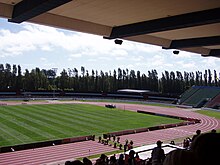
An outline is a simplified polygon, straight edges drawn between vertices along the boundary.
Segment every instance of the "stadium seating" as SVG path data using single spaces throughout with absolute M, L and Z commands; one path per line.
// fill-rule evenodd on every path
M 213 87 L 197 86 L 193 86 L 190 90 L 186 91 L 182 96 L 180 100 L 180 104 L 185 105 L 191 106 L 197 108 L 204 106 L 205 104 L 209 102 L 214 98 L 219 95 L 220 95 L 220 88 L 218 87 Z
M 192 87 L 185 91 L 180 97 L 179 104 L 181 104 L 189 98 L 196 92 L 200 89 L 198 86 L 192 86 Z
M 208 108 L 212 108 L 219 109 L 220 105 L 220 94 L 218 95 L 209 102 L 206 106 Z

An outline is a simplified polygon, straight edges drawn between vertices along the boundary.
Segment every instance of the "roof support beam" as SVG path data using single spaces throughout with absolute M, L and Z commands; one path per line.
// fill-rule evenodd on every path
M 211 36 L 213 37 L 209 37 L 193 38 L 177 40 L 173 40 L 170 45 L 170 46 L 166 48 L 167 47 L 162 47 L 165 49 L 177 49 L 193 47 L 208 46 L 216 45 L 220 45 L 220 36 Z
M 14 6 L 12 16 L 12 18 L 8 20 L 9 22 L 20 23 L 24 21 L 26 21 L 34 17 L 46 12 L 62 5 L 71 1 L 73 0 L 24 0 Z
M 220 57 L 220 49 L 213 49 L 211 50 L 210 50 L 209 54 L 205 55 L 201 55 L 204 57 L 208 57 L 212 56 L 216 57 Z
M 127 37 L 146 34 L 158 32 L 171 30 L 190 27 L 208 24 L 216 23 L 220 22 L 220 8 L 217 8 L 213 9 L 201 11 L 190 13 L 163 18 L 152 20 L 136 23 L 113 27 L 111 35 L 108 38 L 110 39 Z
M 218 56 L 219 58 L 220 54 L 220 49 L 212 49 L 209 54 L 209 56 Z

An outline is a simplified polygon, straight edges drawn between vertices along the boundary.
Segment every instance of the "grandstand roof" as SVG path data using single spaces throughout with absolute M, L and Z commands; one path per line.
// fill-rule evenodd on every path
M 121 92 L 130 93 L 148 93 L 151 91 L 147 90 L 143 90 L 129 89 L 119 89 L 121 90 L 117 90 L 117 92 Z
M 117 38 L 151 44 L 160 46 L 166 49 L 178 49 L 201 54 L 204 56 L 211 56 L 220 57 L 220 0 L 193 0 L 189 1 L 179 0 L 134 0 L 64 0 L 39 0 L 35 1 L 31 0 L 1 0 L 0 5 L 0 17 L 8 18 L 10 22 L 20 23 L 25 21 L 77 31 L 100 35 L 108 39 L 117 39 Z

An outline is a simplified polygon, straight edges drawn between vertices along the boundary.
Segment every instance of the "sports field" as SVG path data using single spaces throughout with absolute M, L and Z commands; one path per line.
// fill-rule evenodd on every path
M 50 104 L 48 105 L 24 105 L 4 106 L 0 106 L 0 146 L 4 146 L 20 144 L 30 143 L 38 141 L 42 141 L 66 138 L 68 137 L 72 137 L 88 135 L 100 135 L 104 133 L 130 129 L 148 127 L 163 124 L 172 123 L 176 123 L 180 122 L 180 120 L 143 114 L 138 113 L 124 110 L 115 109 L 111 109 L 103 107 L 93 105 L 83 104 Z

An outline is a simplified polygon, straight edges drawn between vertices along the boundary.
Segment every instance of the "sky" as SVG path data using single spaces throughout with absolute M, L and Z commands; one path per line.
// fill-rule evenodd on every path
M 12 65 L 20 65 L 23 73 L 26 69 L 30 70 L 38 67 L 41 69 L 47 69 L 58 68 L 57 75 L 64 69 L 67 70 L 76 68 L 80 71 L 82 66 L 91 73 L 92 69 L 105 72 L 113 71 L 115 68 L 116 72 L 118 68 L 138 71 L 147 74 L 149 70 L 156 69 L 160 77 L 162 72 L 166 71 L 178 71 L 185 72 L 183 71 L 191 72 L 200 71 L 204 72 L 205 69 L 211 69 L 211 71 L 216 70 L 219 74 L 220 70 L 220 58 L 212 57 L 201 57 L 201 55 L 182 51 L 177 55 L 173 55 L 172 50 L 165 50 L 158 46 L 151 45 L 124 40 L 122 45 L 116 45 L 113 40 L 104 39 L 100 36 L 83 33 L 34 24 L 26 23 L 17 24 L 8 22 L 7 19 L 0 18 L 0 64 L 4 64 L 8 63 Z

